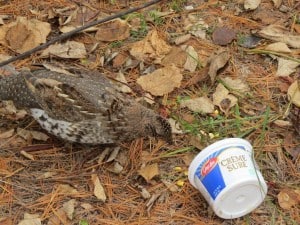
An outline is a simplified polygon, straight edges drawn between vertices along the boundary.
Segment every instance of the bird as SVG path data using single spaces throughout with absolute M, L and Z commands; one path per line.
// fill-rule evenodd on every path
M 117 90 L 116 84 L 97 71 L 77 71 L 69 75 L 44 69 L 33 71 L 23 71 L 18 74 L 7 76 L 0 78 L 0 101 L 7 100 L 12 100 L 17 108 L 24 108 L 28 110 L 31 115 L 40 125 L 44 129 L 49 133 L 61 139 L 82 144 L 119 144 L 122 142 L 129 142 L 139 138 L 149 136 L 162 139 L 168 143 L 172 143 L 172 135 L 170 123 L 164 118 L 154 111 L 140 104 L 131 96 Z

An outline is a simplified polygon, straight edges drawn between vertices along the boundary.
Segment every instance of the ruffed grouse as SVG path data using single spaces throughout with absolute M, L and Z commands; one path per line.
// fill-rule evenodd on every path
M 27 108 L 42 127 L 50 133 L 60 138 L 73 142 L 92 144 L 112 144 L 124 141 L 130 141 L 139 137 L 152 136 L 164 139 L 170 143 L 172 142 L 171 131 L 171 127 L 167 120 L 157 114 L 153 111 L 136 102 L 133 98 L 118 91 L 112 82 L 98 73 L 93 75 L 77 74 L 73 76 L 45 70 L 41 70 L 33 72 L 25 72 L 0 79 L 0 100 L 10 100 L 14 101 L 15 105 L 20 108 Z

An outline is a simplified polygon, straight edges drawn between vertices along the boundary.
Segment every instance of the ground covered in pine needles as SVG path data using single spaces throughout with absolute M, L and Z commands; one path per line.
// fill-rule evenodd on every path
M 169 0 L 123 17 L 116 22 L 100 25 L 92 30 L 80 33 L 60 43 L 59 47 L 35 53 L 8 66 L 0 68 L 1 76 L 8 76 L 16 70 L 36 68 L 42 66 L 49 68 L 82 68 L 99 71 L 108 77 L 122 82 L 121 89 L 161 115 L 172 119 L 174 132 L 174 142 L 171 146 L 160 140 L 150 139 L 140 139 L 113 149 L 102 146 L 86 146 L 67 143 L 48 134 L 22 109 L 16 109 L 10 102 L 1 102 L 0 115 L 0 225 L 21 224 L 131 224 L 300 224 L 300 151 L 298 107 L 300 103 L 288 97 L 292 86 L 298 83 L 300 58 L 300 27 L 299 2 L 295 0 L 251 2 L 250 6 L 241 1 L 223 1 Z M 238 219 L 222 220 L 215 215 L 199 192 L 188 183 L 187 174 L 188 166 L 195 155 L 211 143 L 227 137 L 241 137 L 250 141 L 254 149 L 254 156 L 268 185 L 268 193 L 263 203 L 251 213 Z M 89 1 L 85 2 L 60 0 L 24 1 L 0 1 L 0 47 L 1 61 L 30 49 L 67 31 L 89 22 L 142 4 L 147 1 Z M 147 79 L 148 75 L 155 76 L 158 81 Z

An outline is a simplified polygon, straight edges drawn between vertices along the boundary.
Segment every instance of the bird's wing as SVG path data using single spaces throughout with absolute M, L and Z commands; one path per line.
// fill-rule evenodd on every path
M 32 92 L 42 109 L 46 111 L 51 118 L 58 119 L 73 122 L 91 119 L 95 118 L 97 113 L 101 113 L 89 99 L 82 95 L 82 93 L 73 85 L 67 82 L 67 79 L 55 79 L 59 77 L 51 76 L 47 77 L 43 76 L 36 76 L 31 73 L 25 73 L 24 76 L 27 85 L 30 91 Z

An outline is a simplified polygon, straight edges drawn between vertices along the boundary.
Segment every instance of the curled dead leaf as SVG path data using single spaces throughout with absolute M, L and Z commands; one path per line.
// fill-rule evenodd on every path
M 290 53 L 292 52 L 290 48 L 288 47 L 286 43 L 280 42 L 275 42 L 277 43 L 273 43 L 266 46 L 265 49 L 268 50 L 278 52 L 286 53 Z
M 171 45 L 170 47 L 164 40 L 160 38 L 156 30 L 152 30 L 154 31 L 149 32 L 147 36 L 142 40 L 134 43 L 131 48 L 130 53 L 133 56 L 142 61 L 150 57 L 151 58 L 160 58 L 167 54 L 171 49 Z
M 227 63 L 230 57 L 229 53 L 227 51 L 223 51 L 219 53 L 211 59 L 208 73 L 211 79 L 212 83 L 214 82 L 217 74 L 218 70 L 224 67 Z
M 264 28 L 260 31 L 257 33 L 264 38 L 271 40 L 285 43 L 294 48 L 300 48 L 300 37 L 299 35 L 295 35 L 291 33 L 284 27 L 277 24 L 273 24 Z

